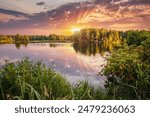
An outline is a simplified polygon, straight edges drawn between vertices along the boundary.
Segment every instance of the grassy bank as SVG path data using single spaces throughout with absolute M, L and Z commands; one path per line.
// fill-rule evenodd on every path
M 33 100 L 37 99 L 42 100 L 57 100 L 55 99 L 64 100 L 68 99 L 70 100 L 74 100 L 93 99 L 91 100 L 98 99 L 108 99 L 104 92 L 103 92 L 99 89 L 95 89 L 86 82 L 80 82 L 73 86 L 65 80 L 66 79 L 56 72 L 51 68 L 47 68 L 45 65 L 40 62 L 35 62 L 31 61 L 30 62 L 28 58 L 26 58 L 21 61 L 16 63 L 8 63 L 0 69 L 0 99 L 4 99 L 6 100 L 10 99 Z

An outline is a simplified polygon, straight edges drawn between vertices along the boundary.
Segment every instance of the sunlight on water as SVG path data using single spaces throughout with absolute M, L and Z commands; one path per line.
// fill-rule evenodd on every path
M 31 43 L 25 46 L 23 45 L 21 45 L 10 44 L 0 45 L 0 65 L 4 65 L 6 60 L 8 60 L 10 62 L 15 62 L 18 60 L 19 60 L 24 57 L 28 57 L 32 60 L 40 60 L 48 66 L 50 66 L 55 70 L 59 72 L 68 79 L 69 82 L 74 83 L 77 81 L 83 80 L 87 80 L 88 81 L 92 84 L 94 85 L 103 87 L 105 79 L 105 77 L 97 75 L 104 67 L 105 66 L 107 62 L 105 59 L 105 53 L 103 56 L 98 52 L 99 53 L 95 52 L 94 54 L 87 52 L 82 52 L 81 50 L 77 50 L 71 43 L 64 43 L 66 44 L 60 43 L 55 44 L 49 43 L 35 43 L 31 44 Z M 86 53 L 88 54 L 86 55 L 85 53 Z

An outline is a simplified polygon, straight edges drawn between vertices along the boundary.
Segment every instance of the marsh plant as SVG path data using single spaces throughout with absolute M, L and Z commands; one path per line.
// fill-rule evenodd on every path
M 25 58 L 21 61 L 16 62 L 18 63 L 8 63 L 0 69 L 0 99 L 4 99 L 5 100 L 9 99 L 30 100 L 57 100 L 55 99 L 61 100 L 65 100 L 70 99 L 68 100 L 73 100 L 94 99 L 105 99 L 107 98 L 105 94 L 100 89 L 96 89 L 89 84 L 88 82 L 84 81 L 79 82 L 73 86 L 62 76 L 58 73 L 54 71 L 51 67 L 47 67 L 39 61 L 35 62 L 31 61 L 27 58 Z

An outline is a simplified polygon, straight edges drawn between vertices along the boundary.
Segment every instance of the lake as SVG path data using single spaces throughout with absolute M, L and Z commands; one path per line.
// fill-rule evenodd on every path
M 78 81 L 84 80 L 88 81 L 93 85 L 103 87 L 105 82 L 106 78 L 97 74 L 103 69 L 107 62 L 105 58 L 105 57 L 109 55 L 109 49 L 111 49 L 111 47 L 105 47 L 100 44 L 96 43 L 92 44 L 78 43 L 72 44 L 74 43 L 29 43 L 27 44 L 0 44 L 0 66 L 4 65 L 6 60 L 10 62 L 15 62 L 25 57 L 29 57 L 30 60 L 40 60 L 44 63 L 49 67 L 51 67 L 58 72 L 65 76 L 68 81 L 73 84 L 77 82 Z

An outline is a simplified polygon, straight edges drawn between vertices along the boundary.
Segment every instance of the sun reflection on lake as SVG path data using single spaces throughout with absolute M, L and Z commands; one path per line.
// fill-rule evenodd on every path
M 14 44 L 10 44 L 0 45 L 0 65 L 4 64 L 5 62 L 3 59 L 7 57 L 12 62 L 16 62 L 14 61 L 19 60 L 24 57 L 29 57 L 29 59 L 34 60 L 42 60 L 42 62 L 51 67 L 58 72 L 62 74 L 67 78 L 69 82 L 73 83 L 80 80 L 88 80 L 91 84 L 99 86 L 103 86 L 104 85 L 105 77 L 96 75 L 102 70 L 102 68 L 106 65 L 107 61 L 105 59 L 105 54 L 104 49 L 102 52 L 102 49 L 99 45 L 98 47 L 94 45 L 95 46 L 90 45 L 90 47 L 96 47 L 96 49 L 93 48 L 91 51 L 88 47 L 88 46 L 80 44 L 64 43 L 30 43 L 25 46 L 26 45 L 20 45 L 18 49 Z

